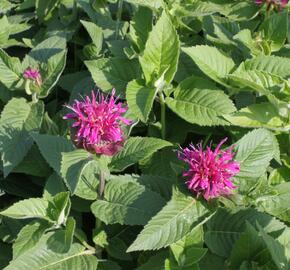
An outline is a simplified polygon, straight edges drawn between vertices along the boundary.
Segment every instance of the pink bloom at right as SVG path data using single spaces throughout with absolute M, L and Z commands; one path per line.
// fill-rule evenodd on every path
M 283 9 L 287 4 L 288 4 L 289 0 L 255 0 L 255 3 L 259 5 L 265 4 L 267 5 L 267 9 L 270 9 L 271 6 L 273 6 L 277 8 L 279 10 Z
M 187 182 L 186 182 L 188 189 L 194 191 L 198 196 L 202 195 L 207 200 L 223 195 L 229 195 L 233 189 L 237 187 L 232 182 L 232 177 L 236 175 L 240 171 L 240 167 L 239 163 L 233 160 L 234 155 L 232 146 L 226 150 L 220 150 L 222 145 L 228 138 L 224 138 L 218 145 L 214 151 L 208 146 L 203 151 L 201 143 L 196 147 L 192 144 L 187 148 L 185 148 L 178 152 L 178 158 L 189 165 L 189 169 L 183 173 L 183 176 L 187 178 Z

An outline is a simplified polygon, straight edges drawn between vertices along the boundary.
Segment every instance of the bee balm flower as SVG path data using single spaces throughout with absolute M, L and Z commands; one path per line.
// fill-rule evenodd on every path
M 208 146 L 204 151 L 200 143 L 197 148 L 192 145 L 178 152 L 178 158 L 189 165 L 189 169 L 182 174 L 188 179 L 186 183 L 189 190 L 191 190 L 197 194 L 197 196 L 202 195 L 207 200 L 223 195 L 230 194 L 232 189 L 236 188 L 230 179 L 239 172 L 240 168 L 239 164 L 235 161 L 233 161 L 234 153 L 232 152 L 233 148 L 231 147 L 227 150 L 220 150 L 220 148 L 227 139 L 223 139 L 218 145 L 214 151 Z
M 124 135 L 121 126 L 120 127 L 121 122 L 128 125 L 132 122 L 122 116 L 127 110 L 119 100 L 113 96 L 116 94 L 114 89 L 110 98 L 106 98 L 99 91 L 96 96 L 92 90 L 91 99 L 88 95 L 81 101 L 75 100 L 73 106 L 65 106 L 73 112 L 67 114 L 62 118 L 67 119 L 71 119 L 75 122 L 72 125 L 72 135 L 74 142 L 77 147 L 81 147 L 93 153 L 100 154 L 109 155 L 109 156 L 113 155 L 122 148 L 124 141 Z
M 29 68 L 25 70 L 23 74 L 24 78 L 27 79 L 31 80 L 35 82 L 39 85 L 41 85 L 41 76 L 40 72 L 36 69 Z
M 287 5 L 289 0 L 255 0 L 255 3 L 259 5 L 266 4 L 267 6 L 267 10 L 269 10 L 273 7 L 274 9 L 278 10 L 278 11 L 282 9 Z

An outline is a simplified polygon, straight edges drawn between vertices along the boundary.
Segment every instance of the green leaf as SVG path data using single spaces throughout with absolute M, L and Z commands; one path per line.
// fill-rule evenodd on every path
M 109 244 L 106 248 L 106 250 L 111 257 L 121 260 L 126 261 L 131 261 L 132 259 L 132 258 L 131 254 L 126 253 L 127 247 L 127 246 L 124 241 L 121 238 L 117 237 L 113 237 L 109 242 Z
M 197 226 L 199 227 L 196 227 L 184 237 L 180 240 L 170 245 L 170 248 L 178 265 L 181 269 L 192 269 L 189 267 L 194 267 L 195 264 L 202 259 L 202 257 L 206 254 L 207 250 L 207 249 L 203 248 L 203 231 L 202 226 Z
M 97 267 L 97 258 L 92 255 L 92 251 L 87 250 L 86 251 L 82 245 L 74 243 L 71 247 L 69 251 L 65 253 L 58 252 L 48 248 L 47 242 L 50 237 L 54 237 L 52 233 L 49 233 L 41 239 L 37 245 L 28 251 L 21 255 L 11 262 L 4 270 L 14 270 L 12 269 L 23 270 L 32 269 L 37 270 L 44 269 L 48 270 L 67 269 L 95 270 Z
M 149 0 L 125 0 L 125 1 L 136 5 L 145 6 L 150 8 L 154 10 L 157 9 L 155 10 L 159 9 L 159 8 L 164 6 L 164 4 L 163 0 L 153 0 L 155 1 Z
M 30 66 L 34 67 L 38 67 L 41 63 L 46 64 L 49 60 L 52 57 L 59 53 L 64 51 L 66 47 L 66 39 L 63 37 L 57 36 L 53 36 L 55 37 L 50 37 L 46 39 L 40 43 L 29 52 L 25 57 L 22 64 L 23 68 L 26 68 Z
M 0 242 L 0 268 L 3 269 L 9 264 L 9 262 L 12 258 L 11 245 L 5 244 L 7 243 Z
M 256 200 L 256 204 L 261 211 L 264 211 L 286 222 L 290 222 L 290 196 L 289 183 L 282 183 L 282 184 L 275 186 L 275 195 L 262 196 Z
M 183 48 L 182 50 L 191 57 L 198 67 L 208 76 L 215 81 L 223 85 L 227 84 L 226 76 L 232 71 L 235 65 L 232 59 L 220 52 L 217 48 L 204 45 L 194 46 L 196 47 Z
M 263 129 L 258 129 L 252 131 L 248 133 L 243 137 L 236 143 L 237 149 L 237 153 L 235 158 L 240 164 L 240 171 L 236 177 L 237 179 L 250 178 L 258 178 L 263 175 L 266 170 L 268 166 L 270 161 L 275 157 L 279 157 L 279 148 L 278 143 L 274 135 L 270 131 Z
M 161 250 L 163 251 L 153 253 L 156 255 L 151 256 L 146 262 L 134 270 L 165 270 L 164 264 L 165 260 L 168 256 L 168 251 L 166 250 Z
M 267 18 L 260 27 L 260 30 L 264 39 L 270 41 L 271 50 L 276 51 L 280 50 L 283 46 L 285 42 L 287 36 L 288 30 L 288 13 L 286 12 L 282 12 L 278 13 L 274 13 Z
M 61 172 L 61 174 L 70 190 L 73 195 L 75 191 L 82 174 L 88 164 L 89 159 L 90 155 L 87 151 L 80 149 L 78 149 L 71 152 L 66 152 L 62 153 Z
M 26 155 L 31 147 L 33 143 L 33 141 L 29 134 L 30 132 L 34 132 L 39 130 L 41 125 L 43 114 L 44 108 L 44 104 L 41 102 L 31 104 L 26 102 L 26 100 L 22 98 L 14 98 L 9 101 L 2 112 L 0 122 L 0 150 L 2 154 L 3 167 L 4 171 L 4 177 L 6 177 L 22 160 Z
M 90 72 L 94 81 L 98 87 L 100 87 L 103 91 L 107 92 L 111 92 L 112 88 L 116 88 L 117 94 L 124 94 L 127 84 L 132 80 L 140 77 L 140 68 L 138 62 L 135 60 L 129 60 L 125 58 L 116 57 L 114 58 L 105 58 L 97 60 L 85 61 L 85 64 Z
M 266 252 L 266 246 L 262 238 L 255 229 L 254 227 L 247 222 L 246 224 L 246 228 L 245 232 L 241 233 L 240 237 L 235 243 L 231 252 L 230 259 L 230 264 L 233 269 L 238 269 L 242 265 L 243 261 L 253 261 L 257 262 L 261 265 L 266 264 L 267 262 L 265 254 L 270 255 Z
M 35 3 L 36 12 L 38 20 L 42 23 L 49 19 L 52 15 L 52 11 L 56 8 L 56 3 L 57 5 L 58 0 L 48 0 L 46 1 L 36 0 Z
M 149 114 L 152 108 L 157 91 L 154 87 L 149 87 L 145 86 L 145 83 L 141 80 L 135 80 L 130 82 L 127 86 L 126 95 L 126 99 L 129 106 L 129 107 L 136 116 L 142 121 L 146 123 L 148 119 Z
M 65 67 L 66 63 L 66 58 L 67 52 L 68 51 L 64 50 L 49 58 L 47 65 L 45 69 L 42 73 L 44 73 L 43 79 L 42 82 L 40 89 L 39 97 L 42 98 L 46 97 L 57 83 Z
M 12 90 L 13 90 L 21 85 L 23 81 L 22 78 L 22 69 L 21 64 L 19 59 L 15 57 L 10 57 L 4 50 L 0 48 L 0 82 L 8 88 Z
M 116 223 L 130 225 L 145 225 L 152 216 L 153 216 L 161 209 L 165 202 L 163 198 L 158 194 L 146 188 L 135 181 L 129 176 L 125 177 L 116 177 L 108 182 L 105 189 L 104 198 L 106 200 L 98 200 L 92 204 L 91 208 L 94 215 L 107 224 L 114 224 Z
M 13 205 L 8 208 L 0 213 L 0 215 L 6 216 L 11 218 L 20 219 L 35 218 L 39 218 L 49 220 L 47 211 L 48 209 L 48 201 L 42 198 L 31 198 L 29 199 L 23 200 L 13 204 Z
M 245 61 L 243 64 L 243 68 L 246 70 L 258 70 L 267 72 L 278 76 L 283 77 L 289 78 L 290 76 L 290 59 L 285 57 L 273 56 L 266 56 L 262 55 L 264 56 L 259 56 Z
M 222 257 L 229 257 L 233 247 L 235 243 L 240 237 L 242 233 L 246 230 L 246 221 L 250 224 L 256 228 L 257 222 L 268 232 L 278 232 L 286 226 L 274 218 L 267 214 L 261 213 L 256 210 L 252 208 L 238 210 L 232 210 L 220 208 L 212 218 L 207 223 L 208 230 L 205 234 L 205 242 L 209 249 L 214 253 Z
M 233 125 L 251 128 L 257 128 L 262 127 L 275 130 L 280 129 L 286 130 L 290 128 L 290 125 L 286 126 L 285 120 L 280 116 L 275 106 L 270 103 L 264 103 L 258 104 L 253 104 L 240 110 L 239 111 L 229 115 L 224 115 L 224 118 L 229 121 Z
M 261 235 L 264 240 L 267 247 L 270 253 L 272 258 L 278 269 L 284 270 L 285 269 L 289 269 L 290 265 L 289 258 L 286 257 L 285 247 L 280 243 L 272 237 L 266 233 L 264 229 L 260 226 L 259 225 L 259 230 Z M 289 240 L 289 236 L 288 234 L 288 238 Z
M 174 98 L 168 97 L 166 99 L 166 103 L 170 109 L 183 119 L 190 123 L 202 125 L 202 126 L 207 125 L 226 125 L 229 123 L 222 118 L 222 115 L 231 113 L 235 111 L 235 107 L 232 102 L 226 94 L 221 91 L 215 90 L 211 90 L 204 88 L 198 88 L 200 84 L 200 86 L 207 86 L 202 84 L 203 80 L 199 83 L 195 83 L 196 77 L 192 76 L 182 81 L 174 93 Z
M 130 37 L 138 48 L 141 53 L 144 50 L 147 39 L 148 39 L 149 33 L 152 29 L 152 25 L 153 17 L 152 11 L 148 8 L 140 6 L 139 7 L 136 13 L 135 13 L 130 25 Z
M 95 24 L 94 23 L 81 20 L 81 22 L 89 34 L 91 38 L 93 43 L 96 47 L 97 52 L 100 52 L 102 48 L 103 40 L 103 38 L 102 29 Z
M 176 242 L 186 235 L 192 227 L 200 222 L 208 213 L 208 211 L 201 203 L 190 196 L 188 197 L 179 192 L 174 194 L 172 198 L 162 210 L 150 220 L 148 224 L 144 228 L 133 243 L 128 249 L 128 252 L 143 250 L 153 250 L 165 247 Z
M 38 146 L 41 153 L 50 166 L 60 175 L 61 167 L 62 152 L 69 152 L 73 150 L 74 148 L 71 142 L 63 137 L 48 135 L 32 134 L 32 136 L 37 145 Z
M 13 259 L 15 259 L 36 245 L 42 236 L 45 232 L 45 230 L 49 228 L 48 224 L 43 222 L 37 221 L 33 221 L 21 229 L 13 245 Z
M 67 189 L 62 178 L 55 172 L 54 171 L 50 177 L 48 177 L 48 178 L 45 185 L 43 193 L 43 197 L 48 200 L 51 200 L 53 196 L 54 196 L 58 193 L 67 191 Z
M 162 77 L 168 84 L 172 81 L 177 69 L 180 48 L 180 44 L 178 36 L 176 31 L 171 21 L 169 16 L 164 11 L 154 27 L 150 33 L 143 54 L 139 58 L 140 63 L 147 83 L 154 83 Z
M 155 152 L 160 149 L 172 145 L 167 141 L 155 138 L 143 137 L 130 137 L 126 142 L 123 149 L 119 152 L 113 157 L 110 165 L 113 170 L 120 171 L 137 162 L 140 160 L 145 158 L 151 155 Z

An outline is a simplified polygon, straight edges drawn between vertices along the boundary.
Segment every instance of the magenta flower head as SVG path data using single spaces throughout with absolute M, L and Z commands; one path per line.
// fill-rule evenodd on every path
M 26 79 L 28 79 L 33 81 L 40 86 L 42 81 L 40 72 L 36 69 L 28 68 L 24 71 L 23 76 Z
M 67 114 L 62 118 L 66 119 L 70 119 L 74 121 L 72 125 L 72 137 L 75 144 L 78 148 L 83 148 L 92 153 L 101 154 L 112 156 L 122 148 L 125 138 L 121 125 L 122 122 L 126 125 L 130 125 L 131 121 L 121 116 L 127 111 L 127 107 L 120 102 L 118 102 L 118 98 L 115 98 L 115 90 L 113 89 L 111 96 L 105 98 L 103 94 L 99 92 L 96 94 L 92 90 L 91 99 L 88 95 L 81 101 L 75 100 L 73 106 L 65 106 L 73 112 Z
M 272 8 L 278 11 L 280 11 L 288 4 L 289 0 L 255 0 L 255 3 L 259 5 L 266 4 L 267 8 L 267 10 L 271 10 Z
M 214 151 L 208 146 L 203 151 L 201 142 L 196 149 L 192 144 L 187 148 L 185 148 L 178 152 L 178 158 L 189 165 L 189 169 L 182 174 L 188 179 L 186 183 L 189 190 L 191 190 L 197 194 L 197 196 L 203 196 L 207 200 L 223 195 L 230 194 L 232 189 L 237 188 L 232 182 L 232 177 L 240 171 L 239 163 L 233 160 L 234 155 L 232 146 L 226 150 L 220 150 L 222 145 L 228 138 L 224 138 L 218 145 Z

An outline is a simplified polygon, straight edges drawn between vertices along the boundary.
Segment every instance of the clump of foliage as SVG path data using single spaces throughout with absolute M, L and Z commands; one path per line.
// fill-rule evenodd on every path
M 268 0 L 59 0 L 0 0 L 0 142 L 1 164 L 0 189 L 0 269 L 13 270 L 41 269 L 102 270 L 134 269 L 139 270 L 214 270 L 250 270 L 290 269 L 290 184 L 290 120 L 290 36 L 288 10 L 288 1 Z

